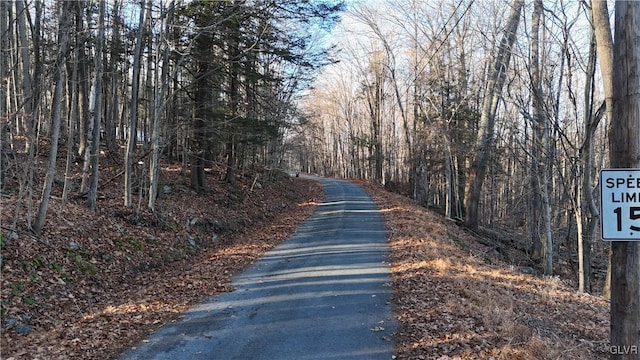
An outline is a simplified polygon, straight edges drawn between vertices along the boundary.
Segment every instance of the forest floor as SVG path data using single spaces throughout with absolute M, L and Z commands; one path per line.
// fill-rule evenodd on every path
M 0 358 L 5 359 L 111 359 L 206 296 L 230 290 L 230 277 L 291 234 L 297 224 L 307 218 L 323 195 L 319 184 L 263 169 L 237 175 L 239 186 L 235 190 L 222 180 L 223 168 L 215 166 L 207 171 L 208 193 L 193 194 L 179 165 L 164 164 L 161 173 L 161 197 L 157 213 L 122 206 L 121 165 L 102 158 L 104 187 L 99 190 L 98 213 L 91 213 L 84 207 L 82 198 L 60 200 L 61 185 L 57 182 L 44 232 L 38 240 L 19 224 L 17 234 L 6 236 L 15 210 L 16 194 L 1 197 L 2 253 Z M 389 239 L 396 311 L 400 326 L 396 335 L 397 359 L 600 359 L 608 356 L 608 303 L 597 296 L 575 294 L 570 279 L 523 273 L 524 255 L 506 248 L 499 252 L 475 241 L 474 237 L 441 216 L 379 186 L 357 181 L 378 203 L 384 215 Z M 29 208 L 21 207 L 22 219 Z
M 481 244 L 476 237 L 437 213 L 416 205 L 408 197 L 385 191 L 381 186 L 358 181 L 378 203 L 385 219 L 391 252 L 391 268 L 395 293 L 396 315 L 399 320 L 399 328 L 396 335 L 397 359 L 554 359 L 609 359 L 609 302 L 598 296 L 576 293 L 571 276 L 542 277 L 539 269 L 532 265 L 526 254 L 500 244 L 498 248 Z M 568 274 L 565 261 L 557 265 L 558 273 Z
M 322 195 L 322 186 L 312 181 L 292 177 L 278 170 L 257 169 L 236 175 L 237 189 L 224 180 L 225 168 L 213 164 L 206 176 L 208 190 L 202 195 L 189 189 L 189 176 L 182 173 L 180 164 L 162 164 L 157 212 L 146 211 L 146 198 L 129 209 L 123 205 L 123 179 L 120 161 L 103 155 L 100 160 L 101 167 L 98 210 L 95 214 L 87 209 L 82 196 L 73 196 L 66 203 L 61 200 L 62 180 L 56 180 L 45 227 L 40 238 L 33 237 L 22 220 L 12 235 L 9 230 L 16 212 L 17 178 L 10 178 L 7 192 L 0 197 L 0 223 L 2 227 L 0 359 L 102 359 L 113 358 L 142 339 L 162 324 L 172 320 L 191 305 L 210 295 L 231 290 L 230 277 L 293 233 L 297 224 L 310 216 Z M 44 165 L 37 162 L 34 189 L 40 189 Z M 23 203 L 20 219 L 27 219 L 26 213 L 38 206 L 34 200 L 29 210 Z M 80 183 L 80 164 L 72 174 L 75 185 Z M 63 155 L 57 169 L 64 169 Z

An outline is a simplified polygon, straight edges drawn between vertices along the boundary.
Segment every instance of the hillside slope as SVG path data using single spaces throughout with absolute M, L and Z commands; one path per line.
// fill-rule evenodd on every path
M 181 174 L 179 165 L 164 164 L 161 171 L 161 198 L 156 213 L 140 208 L 125 208 L 122 204 L 122 180 L 115 166 L 102 165 L 101 179 L 116 179 L 99 189 L 98 213 L 87 210 L 80 196 L 64 203 L 60 198 L 61 184 L 57 183 L 42 238 L 35 239 L 20 221 L 16 232 L 8 232 L 16 207 L 16 194 L 0 198 L 2 233 L 6 235 L 2 240 L 1 333 L 0 356 L 5 359 L 103 359 L 113 357 L 203 297 L 230 289 L 230 276 L 244 267 L 266 250 L 276 245 L 294 231 L 296 225 L 312 213 L 315 201 L 322 199 L 322 189 L 318 184 L 279 172 L 262 169 L 237 176 L 238 188 L 233 188 L 224 180 L 224 167 L 208 169 L 206 194 L 195 194 L 188 186 L 188 177 Z
M 391 250 L 391 269 L 394 283 L 396 311 L 400 326 L 396 339 L 397 359 L 601 359 L 609 357 L 609 303 L 600 297 L 578 294 L 568 285 L 568 281 L 557 276 L 547 278 L 534 274 L 527 274 L 534 269 L 520 267 L 490 247 L 482 245 L 455 224 L 424 208 L 415 205 L 406 197 L 388 192 L 376 185 L 359 182 L 380 205 L 385 218 Z

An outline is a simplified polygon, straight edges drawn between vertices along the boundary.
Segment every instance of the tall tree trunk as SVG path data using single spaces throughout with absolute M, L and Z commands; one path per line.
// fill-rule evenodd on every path
M 211 89 L 210 80 L 211 76 L 209 64 L 210 60 L 212 43 L 212 37 L 210 33 L 205 30 L 209 25 L 206 19 L 200 18 L 196 20 L 196 26 L 201 30 L 195 40 L 195 47 L 194 51 L 196 60 L 194 100 L 193 103 L 192 126 L 193 135 L 191 143 L 191 150 L 189 155 L 191 168 L 191 187 L 197 191 L 202 191 L 206 189 L 205 176 L 204 168 L 205 164 L 206 121 L 210 116 L 211 99 L 210 93 Z
M 613 41 L 611 33 L 611 27 L 609 19 L 609 14 L 606 0 L 592 0 L 592 16 L 596 40 L 596 49 L 598 58 L 600 62 L 600 66 L 602 77 L 606 107 L 606 114 L 608 121 L 612 121 L 613 117 Z
M 120 58 L 119 54 L 123 51 L 120 37 L 121 35 L 121 18 L 120 14 L 121 8 L 121 3 L 117 0 L 113 1 L 113 13 L 112 17 L 113 27 L 111 39 L 110 54 L 110 59 L 107 71 L 110 75 L 108 78 L 109 84 L 105 87 L 109 88 L 108 104 L 105 116 L 105 142 L 109 153 L 115 153 L 118 148 L 116 140 L 116 125 L 118 117 L 119 107 L 119 95 L 118 91 L 120 83 L 120 78 L 119 74 L 118 61 Z
M 126 144 L 125 157 L 125 174 L 124 205 L 131 208 L 133 195 L 132 192 L 134 179 L 133 178 L 133 160 L 135 156 L 135 151 L 137 142 L 138 108 L 138 104 L 141 62 L 141 58 L 143 42 L 143 37 L 148 19 L 144 17 L 146 12 L 146 1 L 142 1 L 140 9 L 139 25 L 134 52 L 132 75 L 130 119 L 128 135 Z
M 159 54 L 162 47 L 162 67 L 160 80 L 158 83 L 158 71 L 155 72 L 156 76 L 155 80 L 156 88 L 160 83 L 160 90 L 156 96 L 154 109 L 151 144 L 150 179 L 150 184 L 148 204 L 148 208 L 155 212 L 155 206 L 157 194 L 158 180 L 158 163 L 160 151 L 160 122 L 161 114 L 165 106 L 165 98 L 169 83 L 168 73 L 169 61 L 169 47 L 166 43 L 165 39 L 161 39 L 157 42 Z M 163 25 L 165 37 L 170 33 L 170 25 L 172 22 L 174 10 L 174 3 L 172 0 L 168 5 L 167 13 L 162 9 Z
M 88 190 L 86 204 L 89 209 L 95 211 L 97 207 L 96 201 L 99 176 L 100 133 L 102 113 L 102 92 L 103 62 L 103 55 L 105 24 L 105 1 L 100 1 L 99 5 L 97 43 L 96 42 L 94 73 L 92 82 L 90 99 L 89 104 L 89 123 L 92 130 L 90 151 L 86 152 L 91 156 L 85 156 L 85 161 L 90 163 L 91 171 L 90 183 Z
M 517 28 L 519 24 L 521 10 L 524 4 L 524 0 L 513 0 L 511 6 L 511 12 L 509 16 L 503 37 L 497 50 L 497 54 L 488 79 L 486 91 L 483 102 L 478 135 L 476 141 L 476 151 L 477 155 L 470 172 L 468 189 L 465 198 L 467 202 L 465 224 L 472 229 L 478 228 L 478 211 L 480 198 L 494 139 L 495 117 L 498 104 L 506 77 L 506 73 L 510 60 L 512 46 L 515 41 Z
M 541 0 L 535 0 L 532 16 L 531 45 L 531 65 L 530 63 L 533 114 L 532 118 L 533 138 L 531 147 L 531 174 L 530 178 L 533 195 L 531 207 L 532 217 L 529 221 L 533 248 L 531 257 L 536 260 L 541 260 L 546 275 L 552 275 L 552 247 L 547 244 L 552 239 L 547 239 L 548 219 L 547 213 L 548 195 L 547 186 L 548 172 L 544 156 L 548 129 L 544 106 L 540 58 L 540 30 L 543 5 Z
M 22 125 L 27 135 L 27 140 L 25 144 L 25 152 L 30 153 L 31 147 L 34 146 L 35 136 L 35 115 L 34 92 L 32 84 L 33 82 L 30 70 L 31 68 L 31 59 L 27 37 L 27 33 L 26 20 L 28 15 L 27 12 L 28 11 L 23 0 L 15 1 L 18 37 L 20 46 L 20 53 L 22 73 L 22 90 L 24 111 L 25 115 L 23 120 Z
M 51 126 L 51 141 L 49 155 L 49 161 L 46 175 L 37 215 L 32 228 L 38 237 L 44 225 L 53 183 L 55 177 L 59 135 L 62 107 L 66 81 L 65 76 L 65 60 L 67 56 L 69 42 L 70 24 L 70 2 L 65 1 L 58 3 L 60 6 L 58 32 L 58 40 L 59 46 L 55 64 L 54 81 L 55 86 L 54 95 L 52 102 L 53 107 L 52 111 Z
M 39 130 L 41 123 L 44 119 L 40 116 L 41 98 L 44 97 L 45 92 L 41 90 L 43 71 L 43 59 L 42 55 L 43 45 L 42 47 L 41 24 L 43 23 L 42 14 L 42 0 L 34 0 L 33 2 L 35 17 L 36 18 L 28 17 L 31 30 L 32 54 L 33 59 L 32 106 L 33 113 L 32 120 L 33 120 L 32 127 L 34 134 L 34 138 L 36 150 L 40 133 Z M 26 7 L 27 2 L 25 2 Z
M 239 19 L 240 15 L 235 14 L 229 19 L 228 30 L 228 35 L 229 67 L 230 71 L 229 76 L 229 86 L 230 118 L 226 121 L 232 126 L 227 126 L 226 163 L 226 172 L 225 179 L 235 188 L 237 184 L 235 177 L 235 153 L 237 149 L 233 127 L 233 123 L 238 121 L 239 114 L 240 95 L 239 91 L 240 81 L 240 38 L 241 36 Z M 234 0 L 232 6 L 237 7 L 240 3 L 236 0 Z
M 32 227 L 32 222 L 33 176 L 35 163 L 36 145 L 36 132 L 35 128 L 36 120 L 36 105 L 33 84 L 33 79 L 31 71 L 32 64 L 27 37 L 26 23 L 29 15 L 26 1 L 15 1 L 15 7 L 16 11 L 15 18 L 17 31 L 15 43 L 20 49 L 19 59 L 16 63 L 14 75 L 15 76 L 14 83 L 19 84 L 22 88 L 22 101 L 18 103 L 18 98 L 16 95 L 16 101 L 15 110 L 18 111 L 23 108 L 23 115 L 18 117 L 21 120 L 18 125 L 18 132 L 26 134 L 25 151 L 27 154 L 27 159 L 23 164 L 23 168 L 22 177 L 20 182 L 19 199 L 17 207 L 21 207 L 23 196 L 26 194 L 27 199 L 26 204 L 27 209 L 26 214 L 26 218 L 28 227 Z M 20 210 L 16 209 L 16 215 Z M 15 221 L 17 221 L 17 214 Z
M 609 13 L 606 0 L 592 0 L 592 15 L 597 45 L 596 49 L 598 58 L 600 62 L 600 66 L 605 98 L 607 120 L 610 124 L 613 120 L 613 41 L 611 33 L 611 27 L 609 19 Z M 609 257 L 607 275 L 605 279 L 605 283 L 603 291 L 603 297 L 610 298 L 611 264 L 611 260 Z
M 579 202 L 579 212 L 582 216 L 576 221 L 579 221 L 578 244 L 578 292 L 591 292 L 591 254 L 592 242 L 595 237 L 598 222 L 599 212 L 593 194 L 594 153 L 593 146 L 595 135 L 599 122 L 603 115 L 603 111 L 599 110 L 594 113 L 593 106 L 594 79 L 596 60 L 596 39 L 593 33 L 586 72 L 586 77 L 584 93 L 584 126 L 585 130 L 584 139 L 579 150 L 580 164 L 578 179 L 580 188 L 579 193 L 576 197 Z
M 370 66 L 369 73 L 364 76 L 371 76 L 373 79 L 365 84 L 365 92 L 370 121 L 370 137 L 368 142 L 369 156 L 369 175 L 378 183 L 382 183 L 383 171 L 382 167 L 384 159 L 382 149 L 382 124 L 383 98 L 386 62 L 388 61 L 385 54 L 381 52 L 376 52 Z
M 611 122 L 610 147 L 610 163 L 613 168 L 640 168 L 640 7 L 640 2 L 632 1 L 617 1 L 615 13 L 615 36 L 613 52 L 613 116 Z M 634 346 L 636 351 L 629 351 L 624 354 L 612 354 L 612 359 L 639 359 L 638 346 L 640 346 L 640 241 L 616 241 L 611 243 L 612 253 L 610 335 L 610 345 L 619 348 Z
M 68 65 L 68 73 L 71 73 L 70 90 L 69 89 L 68 114 L 67 152 L 62 199 L 66 202 L 71 188 L 71 172 L 72 164 L 74 161 L 74 147 L 76 144 L 76 135 L 80 126 L 80 122 L 79 115 L 80 111 L 79 98 L 80 97 L 78 81 L 79 66 L 78 62 L 79 58 L 78 46 L 75 46 L 72 63 Z M 76 33 L 80 29 L 76 29 Z
M 153 66 L 156 54 L 154 54 L 154 44 L 153 46 L 154 37 L 149 26 L 149 28 L 145 28 L 147 60 L 146 68 L 144 72 L 145 76 L 144 94 L 142 99 L 145 99 L 146 105 L 144 108 L 143 126 L 142 133 L 145 152 L 149 150 L 150 138 L 152 122 L 154 112 L 155 86 L 153 77 L 155 72 Z M 148 15 L 149 19 L 150 23 L 152 20 L 151 4 L 150 3 Z
M 8 141 L 9 126 L 9 122 L 4 120 L 8 113 L 7 102 L 8 86 L 9 66 L 9 31 L 8 26 L 9 22 L 8 15 L 8 9 L 10 2 L 0 1 L 0 119 L 4 119 L 0 123 L 0 193 L 2 193 L 5 187 L 6 172 L 8 164 L 8 153 L 10 149 Z
M 82 108 L 83 112 L 81 130 L 82 132 L 80 145 L 81 149 L 80 155 L 84 158 L 82 171 L 81 192 L 86 193 L 89 189 L 91 165 L 91 154 L 94 144 L 92 143 L 93 133 L 93 127 L 95 123 L 91 118 L 91 100 L 93 88 L 94 80 L 88 81 L 89 71 L 87 56 L 84 51 L 84 47 L 80 47 L 81 62 L 81 80 L 80 85 L 82 89 Z M 81 13 L 83 6 L 79 6 L 78 11 Z M 87 27 L 90 28 L 91 21 L 88 21 Z M 95 58 L 94 60 L 94 68 L 95 66 Z
M 537 133 L 537 145 L 540 149 L 537 172 L 541 203 L 541 216 L 544 232 L 541 238 L 543 266 L 545 275 L 553 275 L 553 244 L 549 188 L 550 174 L 550 165 L 549 157 L 551 156 L 550 141 L 549 120 L 546 114 L 544 102 L 544 94 L 542 88 L 542 67 L 539 60 L 541 43 L 539 33 L 540 27 L 545 28 L 543 17 L 543 4 L 542 0 L 536 0 L 534 4 L 534 19 L 535 35 L 531 34 L 535 37 L 535 58 L 533 74 L 534 94 L 534 114 Z
M 85 2 L 74 2 L 76 13 L 76 23 L 75 27 L 80 32 L 75 35 L 81 39 L 76 41 L 76 45 L 78 53 L 78 83 L 79 89 L 77 102 L 80 104 L 78 117 L 79 115 L 78 129 L 79 143 L 77 155 L 80 159 L 86 152 L 87 142 L 91 140 L 87 138 L 89 124 L 88 123 L 89 106 L 88 102 L 90 89 L 89 84 L 88 58 L 85 49 L 87 46 L 88 32 L 84 27 L 84 17 Z M 83 176 L 83 180 L 81 186 L 81 191 L 86 191 L 88 184 L 88 179 Z

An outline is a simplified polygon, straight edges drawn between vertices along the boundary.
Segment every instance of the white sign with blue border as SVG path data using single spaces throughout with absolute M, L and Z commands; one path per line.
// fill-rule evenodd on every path
M 620 168 L 618 169 L 604 169 L 600 171 L 601 205 L 601 221 L 602 239 L 606 241 L 640 241 L 640 169 Z

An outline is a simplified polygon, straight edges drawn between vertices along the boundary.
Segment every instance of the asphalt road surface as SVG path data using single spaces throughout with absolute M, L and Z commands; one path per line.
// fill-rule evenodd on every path
M 392 336 L 396 326 L 392 316 L 392 290 L 387 258 L 388 251 L 382 217 L 375 204 L 361 188 L 346 181 L 318 178 L 324 187 L 325 197 L 312 216 L 300 225 L 293 235 L 233 279 L 234 292 L 213 296 L 204 303 L 187 311 L 180 320 L 162 327 L 135 348 L 123 354 L 122 359 L 297 359 L 392 359 L 394 348 Z

